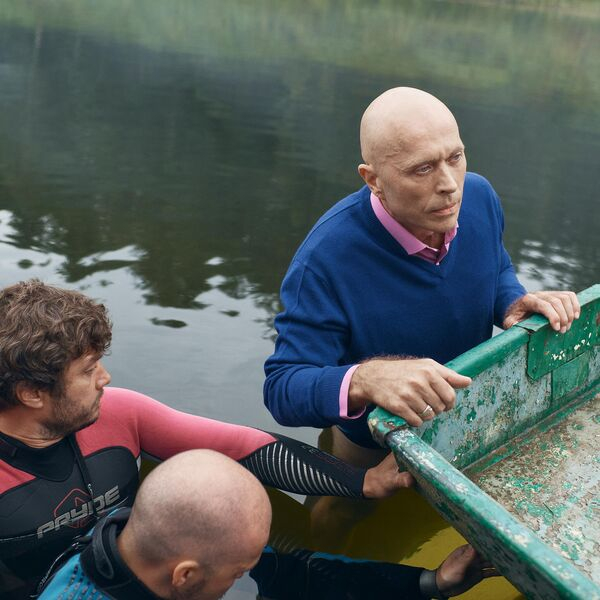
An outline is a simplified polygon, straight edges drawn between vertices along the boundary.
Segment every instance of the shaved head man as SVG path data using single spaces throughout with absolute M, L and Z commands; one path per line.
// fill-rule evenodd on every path
M 58 571 L 51 574 L 40 596 L 41 600 L 60 598 L 106 600 L 217 600 L 248 570 L 257 582 L 261 596 L 277 599 L 340 600 L 350 598 L 375 600 L 393 597 L 420 600 L 424 598 L 456 596 L 484 579 L 498 573 L 469 546 L 459 547 L 434 571 L 408 566 L 351 559 L 299 550 L 291 554 L 279 554 L 267 545 L 271 521 L 271 507 L 265 490 L 253 475 L 230 458 L 209 450 L 193 450 L 176 455 L 155 468 L 143 481 L 132 509 L 118 509 L 100 521 L 91 534 L 76 543 L 71 553 L 59 559 Z
M 141 487 L 129 520 L 118 540 L 119 553 L 134 573 L 155 593 L 162 598 L 192 598 L 200 600 L 211 600 L 221 597 L 233 582 L 257 563 L 268 540 L 271 520 L 271 509 L 268 497 L 263 487 L 251 473 L 234 461 L 223 455 L 206 449 L 183 453 L 158 466 L 147 478 Z
M 469 386 L 470 380 L 442 365 L 492 336 L 493 324 L 506 328 L 536 311 L 546 316 L 557 331 L 565 332 L 579 315 L 578 299 L 572 292 L 539 292 L 529 295 L 520 283 L 502 241 L 504 221 L 500 200 L 489 182 L 479 175 L 468 173 L 465 149 L 455 117 L 443 102 L 425 91 L 399 86 L 382 93 L 365 109 L 360 126 L 360 144 L 363 161 L 357 169 L 366 186 L 337 203 L 320 218 L 294 256 L 281 288 L 283 311 L 275 320 L 278 336 L 274 353 L 265 364 L 264 401 L 278 422 L 287 425 L 333 426 L 334 453 L 356 463 L 368 464 L 378 455 L 366 424 L 368 414 L 376 404 L 405 419 L 414 428 L 455 406 L 455 389 Z
M 192 450 L 177 455 L 156 467 L 146 478 L 140 488 L 133 508 L 120 510 L 99 523 L 94 530 L 94 537 L 83 553 L 72 558 L 44 592 L 41 598 L 55 598 L 66 592 L 75 593 L 83 586 L 72 575 L 80 566 L 88 579 L 86 585 L 96 587 L 104 593 L 100 598 L 159 598 L 173 600 L 215 600 L 221 597 L 234 582 L 258 562 L 268 539 L 271 521 L 271 507 L 265 489 L 250 472 L 228 457 L 210 450 Z

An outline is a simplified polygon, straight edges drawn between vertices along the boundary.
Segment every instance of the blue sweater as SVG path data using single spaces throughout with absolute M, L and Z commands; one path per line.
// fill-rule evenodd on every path
M 366 186 L 337 203 L 317 222 L 296 253 L 282 284 L 281 299 L 285 310 L 274 320 L 278 335 L 274 354 L 265 363 L 264 401 L 276 420 L 283 425 L 325 427 L 337 423 L 347 436 L 360 445 L 374 447 L 366 422 L 369 410 L 359 419 L 351 420 L 340 417 L 339 392 L 344 373 L 354 364 L 369 357 L 388 355 L 407 355 L 430 358 L 444 363 L 491 337 L 493 324 L 501 325 L 508 306 L 527 292 L 518 281 L 509 257 L 502 243 L 504 220 L 499 198 L 487 180 L 473 173 L 467 173 L 459 219 L 459 229 L 446 257 L 437 266 L 418 257 L 410 256 L 377 219 L 370 204 L 370 191 Z

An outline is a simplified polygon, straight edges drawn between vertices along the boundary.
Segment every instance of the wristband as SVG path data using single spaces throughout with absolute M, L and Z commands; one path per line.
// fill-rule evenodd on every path
M 445 600 L 450 597 L 445 595 L 439 590 L 437 583 L 436 578 L 437 570 L 433 570 L 423 569 L 419 579 L 419 586 L 421 595 L 425 598 L 439 600 Z

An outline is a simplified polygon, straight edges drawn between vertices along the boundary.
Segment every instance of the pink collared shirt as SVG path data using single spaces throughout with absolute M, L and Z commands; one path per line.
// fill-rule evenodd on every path
M 458 222 L 453 229 L 445 233 L 444 243 L 440 249 L 438 250 L 427 245 L 419 240 L 404 227 L 393 218 L 386 210 L 378 197 L 371 193 L 370 197 L 371 205 L 376 216 L 381 223 L 385 228 L 404 249 L 410 255 L 415 255 L 433 264 L 439 265 L 448 252 L 451 241 L 456 237 L 458 226 Z
M 457 234 L 458 222 L 452 230 L 445 233 L 444 243 L 439 250 L 424 244 L 393 218 L 386 210 L 378 197 L 371 193 L 370 198 L 371 205 L 375 215 L 384 227 L 409 255 L 416 256 L 438 266 L 449 251 L 450 244 Z M 348 393 L 352 376 L 358 365 L 353 365 L 346 373 L 341 383 L 339 395 L 340 417 L 348 419 L 354 419 L 359 417 L 363 414 L 365 409 L 356 414 L 348 415 Z

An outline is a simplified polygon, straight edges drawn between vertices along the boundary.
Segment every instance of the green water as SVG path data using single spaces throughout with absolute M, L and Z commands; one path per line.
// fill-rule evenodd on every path
M 262 363 L 271 350 L 279 284 L 296 246 L 319 215 L 338 198 L 359 187 L 357 128 L 360 115 L 372 98 L 385 89 L 399 84 L 426 88 L 445 100 L 459 119 L 471 169 L 488 176 L 504 200 L 507 246 L 523 280 L 530 289 L 561 287 L 581 289 L 600 280 L 600 223 L 598 207 L 600 130 L 600 6 L 590 2 L 547 2 L 313 1 L 75 0 L 3 0 L 0 4 L 0 286 L 32 276 L 82 290 L 108 303 L 116 327 L 112 354 L 106 361 L 116 385 L 135 388 L 186 411 L 279 431 L 261 403 Z M 416 533 L 398 518 L 398 530 L 377 534 L 385 519 L 376 516 L 355 533 L 349 552 L 383 558 L 435 561 L 458 541 L 426 507 L 407 508 L 402 500 L 382 506 L 380 511 L 417 512 L 429 525 Z M 517 593 L 496 583 L 488 598 L 515 598 Z M 227 598 L 252 598 L 251 585 L 245 580 Z M 304 428 L 291 434 L 314 443 L 318 432 Z

